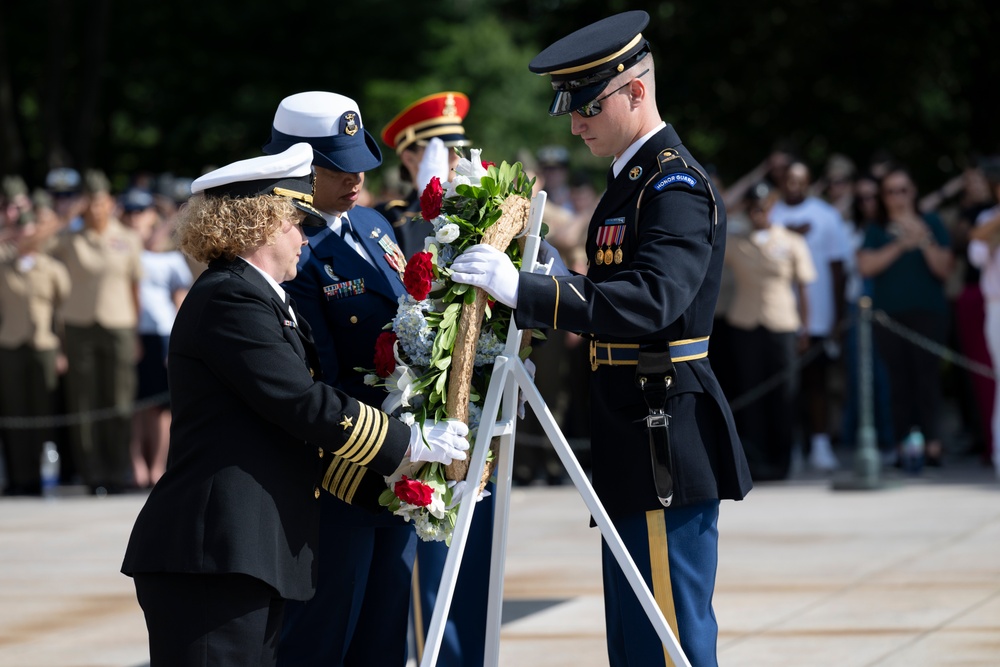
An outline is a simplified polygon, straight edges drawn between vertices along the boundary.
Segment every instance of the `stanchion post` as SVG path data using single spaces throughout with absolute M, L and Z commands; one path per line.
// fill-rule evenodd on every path
M 833 488 L 840 490 L 854 490 L 875 489 L 883 487 L 879 475 L 881 463 L 877 443 L 874 415 L 872 320 L 872 305 L 870 296 L 861 296 L 858 301 L 859 309 L 857 330 L 858 340 L 858 399 L 859 421 L 854 459 L 853 474 L 846 478 L 834 478 Z

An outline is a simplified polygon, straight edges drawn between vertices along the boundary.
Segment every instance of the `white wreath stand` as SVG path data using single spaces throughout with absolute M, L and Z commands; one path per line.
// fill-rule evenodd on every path
M 467 488 L 477 488 L 492 438 L 498 437 L 494 523 L 484 663 L 484 667 L 498 666 L 504 573 L 518 395 L 520 389 L 585 503 L 673 662 L 679 667 L 691 667 L 679 644 L 577 459 L 518 355 L 522 334 L 512 319 L 503 355 L 497 357 L 487 393 L 467 479 Z M 460 506 L 425 644 L 421 667 L 434 667 L 437 661 L 476 504 L 467 499 Z M 521 271 L 531 271 L 536 267 L 542 216 L 547 194 L 543 191 L 532 198 L 528 230 Z

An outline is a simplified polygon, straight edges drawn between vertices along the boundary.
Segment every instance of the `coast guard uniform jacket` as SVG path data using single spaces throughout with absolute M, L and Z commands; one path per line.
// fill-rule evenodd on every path
M 302 249 L 296 278 L 282 285 L 295 300 L 297 309 L 309 322 L 325 380 L 348 394 L 378 408 L 388 395 L 384 388 L 364 385 L 364 373 L 354 368 L 374 369 L 374 342 L 397 313 L 398 299 L 405 291 L 400 274 L 385 257 L 386 251 L 379 243 L 384 237 L 394 245 L 396 240 L 389 223 L 371 208 L 355 207 L 347 214 L 355 234 L 374 261 L 374 266 L 328 227 L 304 227 L 309 244 Z
M 516 319 L 519 328 L 549 327 L 579 332 L 601 343 L 649 344 L 687 341 L 710 336 L 725 252 L 726 218 L 720 195 L 669 124 L 643 145 L 610 183 L 590 222 L 586 250 L 591 263 L 587 275 L 556 277 L 521 273 Z M 676 381 L 665 411 L 671 415 L 672 472 L 674 480 L 674 507 L 714 499 L 742 499 L 753 485 L 731 413 L 707 357 L 683 361 L 675 360 Z M 649 412 L 635 379 L 636 365 L 592 365 L 591 383 L 593 482 L 601 501 L 612 516 L 661 508 L 654 488 L 649 439 L 643 420 Z M 607 348 L 597 347 L 597 357 L 608 354 Z M 594 261 L 600 250 L 601 262 Z
M 168 365 L 173 415 L 168 470 L 153 489 L 134 526 L 122 567 L 122 573 L 243 573 L 270 584 L 283 599 L 306 600 L 313 595 L 316 577 L 320 487 L 332 489 L 340 496 L 378 492 L 386 487 L 382 476 L 393 473 L 409 445 L 410 428 L 318 380 L 318 359 L 305 317 L 296 312 L 297 325 L 274 290 L 255 269 L 239 259 L 215 262 L 195 282 L 179 311 L 170 340 Z
M 419 199 L 419 194 L 416 190 L 412 190 L 405 200 L 392 200 L 376 208 L 391 224 L 405 257 L 409 259 L 415 253 L 423 250 L 425 238 L 433 231 L 433 225 L 428 221 L 414 219 L 421 211 Z

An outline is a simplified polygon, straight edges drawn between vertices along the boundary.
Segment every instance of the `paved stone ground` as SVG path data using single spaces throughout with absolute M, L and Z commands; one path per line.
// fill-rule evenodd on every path
M 830 481 L 806 474 L 791 482 L 759 485 L 743 503 L 724 503 L 720 522 L 722 548 L 715 606 L 721 629 L 719 644 L 720 664 L 731 666 L 854 666 L 905 667 L 1000 664 L 1000 481 L 970 460 L 960 460 L 916 478 L 892 477 L 884 490 L 861 492 L 832 491 Z M 59 499 L 0 499 L 0 667 L 138 667 L 148 663 L 145 629 L 130 580 L 117 572 L 132 523 L 145 498 L 142 494 L 92 499 L 67 488 Z M 572 487 L 517 487 L 513 493 L 500 664 L 506 667 L 572 666 L 606 666 L 598 532 L 589 528 L 587 510 Z

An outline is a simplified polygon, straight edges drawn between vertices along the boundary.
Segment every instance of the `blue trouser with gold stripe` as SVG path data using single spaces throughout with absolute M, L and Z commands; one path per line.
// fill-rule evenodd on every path
M 631 556 L 653 594 L 659 607 L 693 667 L 717 666 L 716 644 L 718 628 L 712 605 L 718 559 L 718 527 L 719 500 L 689 506 L 638 513 L 614 518 L 613 522 Z M 605 609 L 610 667 L 649 667 L 659 665 L 673 665 L 652 625 L 607 544 L 602 541 Z

